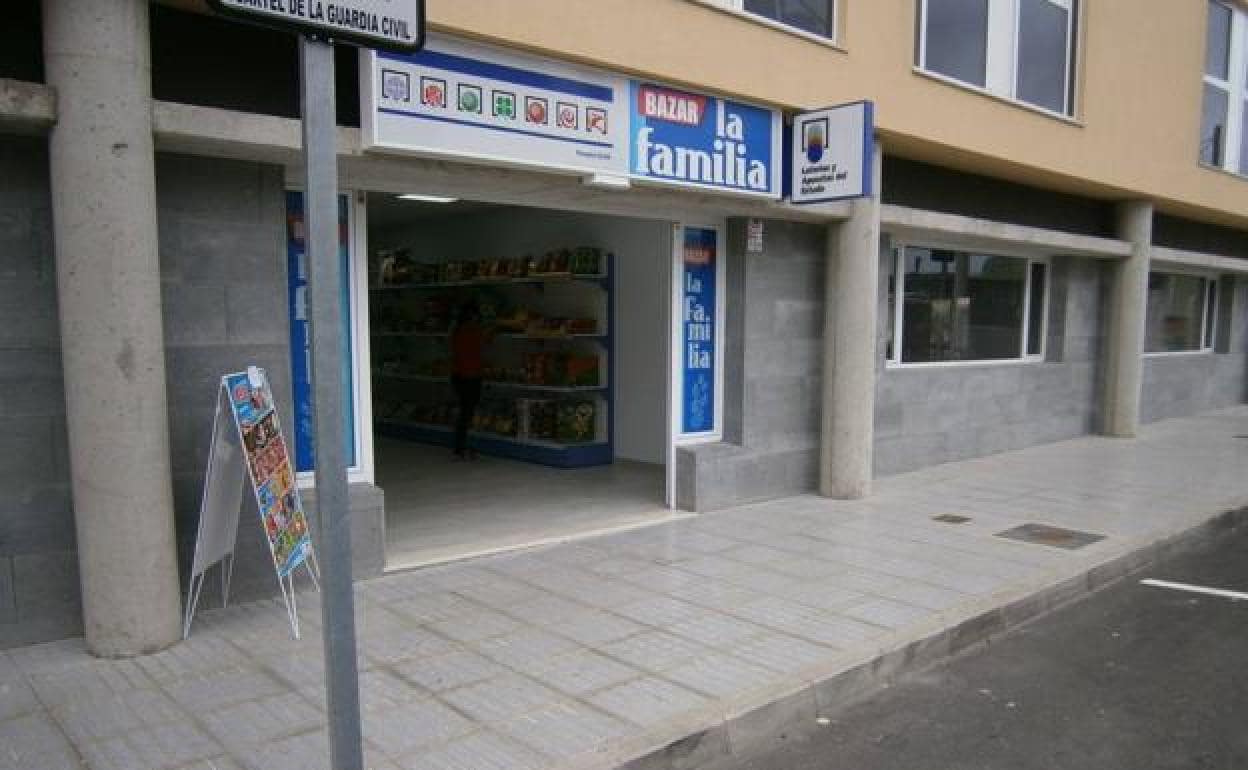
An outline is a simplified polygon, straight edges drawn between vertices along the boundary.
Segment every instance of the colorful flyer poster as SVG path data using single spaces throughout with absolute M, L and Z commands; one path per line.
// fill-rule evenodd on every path
M 262 370 L 252 368 L 248 372 L 229 375 L 225 379 L 231 406 L 242 441 L 245 459 L 256 497 L 258 509 L 279 578 L 285 578 L 310 555 L 311 541 L 286 442 L 283 436 L 270 388 Z

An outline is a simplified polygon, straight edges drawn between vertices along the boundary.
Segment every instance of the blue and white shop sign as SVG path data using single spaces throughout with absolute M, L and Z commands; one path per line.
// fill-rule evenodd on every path
M 862 101 L 799 114 L 794 117 L 790 140 L 790 160 L 785 192 L 794 204 L 817 203 L 872 195 L 872 169 L 874 146 L 874 107 L 871 101 Z
M 413 55 L 365 52 L 362 64 L 362 131 L 365 150 L 387 150 L 470 161 L 587 174 L 603 173 L 621 177 L 627 175 L 628 80 L 580 67 L 459 40 L 431 35 L 424 50 Z
M 718 385 L 716 381 L 719 332 L 719 274 L 718 231 L 714 229 L 688 226 L 684 228 L 680 267 L 680 341 L 681 409 L 680 432 L 684 437 L 713 433 L 717 426 Z
M 777 198 L 781 196 L 782 134 L 781 116 L 778 111 L 633 80 L 631 84 L 631 176 L 642 180 Z

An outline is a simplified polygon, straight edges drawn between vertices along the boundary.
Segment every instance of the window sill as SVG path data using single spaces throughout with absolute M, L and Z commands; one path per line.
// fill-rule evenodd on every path
M 1181 357 L 1208 355 L 1213 355 L 1216 351 L 1212 348 L 1205 348 L 1198 350 L 1162 351 L 1145 352 L 1141 355 L 1146 358 L 1158 358 Z
M 1248 173 L 1241 173 L 1229 170 L 1219 166 L 1212 165 L 1203 161 L 1199 161 L 1197 166 L 1207 171 L 1213 172 L 1236 179 L 1242 182 L 1248 181 Z
M 706 8 L 784 33 L 803 40 L 823 46 L 842 53 L 847 53 L 846 49 L 839 44 L 835 38 L 829 38 L 794 27 L 770 18 L 742 10 L 726 7 L 712 0 L 690 0 Z
M 995 101 L 1015 107 L 1079 128 L 1085 127 L 1083 122 L 1071 116 L 1060 113 L 1017 99 L 994 93 L 985 88 L 959 80 L 955 78 L 930 71 L 916 65 L 912 67 L 912 72 L 917 75 L 976 94 L 986 97 Z
M 1046 363 L 1045 359 L 1037 356 L 1033 357 L 991 360 L 950 361 L 930 362 L 908 362 L 886 361 L 886 370 L 910 370 L 988 368 L 1042 364 Z

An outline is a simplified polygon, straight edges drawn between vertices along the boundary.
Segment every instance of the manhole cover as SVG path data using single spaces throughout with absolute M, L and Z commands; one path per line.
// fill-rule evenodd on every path
M 1078 549 L 1099 541 L 1106 538 L 1102 535 L 1057 527 L 1036 523 L 1029 523 L 995 534 L 999 537 L 1018 540 L 1023 542 L 1051 546 L 1071 550 Z
M 942 515 L 933 516 L 932 519 L 938 522 L 952 524 L 961 524 L 971 521 L 970 517 L 954 514 L 940 514 Z

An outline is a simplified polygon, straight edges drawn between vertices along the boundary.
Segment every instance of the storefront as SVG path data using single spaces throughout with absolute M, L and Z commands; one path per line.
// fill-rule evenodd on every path
M 415 57 L 366 53 L 361 60 L 364 158 L 345 170 L 341 218 L 346 343 L 350 480 L 378 485 L 384 494 L 385 565 L 393 569 L 661 521 L 680 512 L 677 448 L 722 439 L 724 419 L 725 219 L 740 208 L 780 199 L 781 120 L 779 112 L 437 36 Z M 292 177 L 287 202 L 292 374 L 298 466 L 311 484 L 312 444 L 299 180 Z M 456 368 L 456 330 L 479 317 L 480 392 L 467 425 L 466 452 L 455 451 L 463 396 Z M 624 212 L 605 211 L 595 192 L 636 191 Z M 697 205 L 683 205 L 681 187 L 698 194 Z M 431 178 L 429 159 L 437 159 L 442 178 Z

